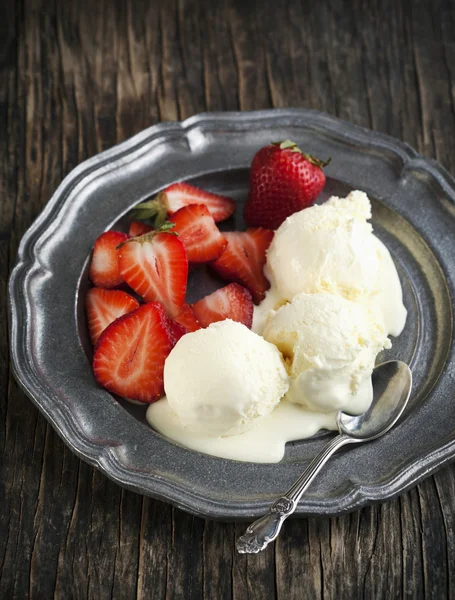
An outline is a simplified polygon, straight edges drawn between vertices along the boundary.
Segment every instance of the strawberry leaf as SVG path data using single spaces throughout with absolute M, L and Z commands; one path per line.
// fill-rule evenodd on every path
M 154 228 L 157 229 L 161 227 L 165 221 L 167 216 L 167 209 L 159 194 L 158 196 L 152 200 L 146 201 L 135 206 L 130 212 L 129 216 L 130 220 L 147 221 L 151 220 Z
M 331 162 L 331 158 L 325 161 L 322 160 L 310 154 L 304 152 L 298 147 L 296 143 L 290 140 L 285 140 L 278 142 L 272 142 L 272 145 L 280 146 L 278 147 L 282 150 L 287 150 L 299 153 L 307 160 L 312 164 L 317 167 L 322 168 L 326 166 Z
M 281 150 L 289 149 L 293 151 L 301 152 L 296 143 L 290 140 L 283 140 L 285 141 L 273 142 L 272 141 L 272 145 L 277 145 Z

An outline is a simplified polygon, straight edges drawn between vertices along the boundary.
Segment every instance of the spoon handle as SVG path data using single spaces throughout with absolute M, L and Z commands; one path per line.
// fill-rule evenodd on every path
M 311 462 L 303 473 L 285 494 L 274 502 L 269 509 L 268 513 L 251 524 L 246 530 L 245 534 L 238 539 L 236 546 L 239 553 L 246 554 L 257 553 L 265 549 L 267 545 L 277 537 L 281 529 L 283 523 L 295 510 L 302 495 L 333 453 L 346 444 L 358 441 L 344 434 L 340 434 L 327 443 Z

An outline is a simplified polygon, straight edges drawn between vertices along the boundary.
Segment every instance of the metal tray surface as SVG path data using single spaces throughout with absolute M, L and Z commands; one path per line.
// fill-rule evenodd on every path
M 283 461 L 277 464 L 244 463 L 216 458 L 191 451 L 161 436 L 146 425 L 143 407 L 134 407 L 113 397 L 95 383 L 90 366 L 90 348 L 83 309 L 83 296 L 88 286 L 87 267 L 92 245 L 100 232 L 124 225 L 124 215 L 135 205 L 177 180 L 187 180 L 212 191 L 231 196 L 239 203 L 235 216 L 222 226 L 226 229 L 243 228 L 241 205 L 247 197 L 249 164 L 256 150 L 273 140 L 293 139 L 305 150 L 323 158 L 331 156 L 324 195 L 343 195 L 353 189 L 365 190 L 372 200 L 374 232 L 387 244 L 398 267 L 409 315 L 406 329 L 382 358 L 398 358 L 410 363 L 415 381 L 411 404 L 401 423 L 383 438 L 369 444 L 357 446 L 335 456 L 301 499 L 297 515 L 337 515 L 371 503 L 394 498 L 455 456 L 454 345 L 452 308 L 455 294 L 455 181 L 436 161 L 425 159 L 404 143 L 317 112 L 300 109 L 283 109 L 251 112 L 200 114 L 183 122 L 161 123 L 82 163 L 67 176 L 21 241 L 17 262 L 9 281 L 10 335 L 14 374 L 24 390 L 76 455 L 95 466 L 120 485 L 169 502 L 194 514 L 222 520 L 250 519 L 263 513 L 271 501 L 287 489 L 330 435 L 324 432 L 311 439 L 288 444 Z M 216 278 L 203 270 L 193 274 L 188 285 L 191 301 L 199 298 L 221 285 Z

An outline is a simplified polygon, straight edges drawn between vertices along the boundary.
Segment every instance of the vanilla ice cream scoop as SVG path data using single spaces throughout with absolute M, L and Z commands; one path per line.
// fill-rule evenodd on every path
M 305 209 L 288 217 L 276 232 L 267 254 L 267 264 L 279 297 L 291 302 L 295 295 L 301 292 L 313 293 L 323 291 L 338 294 L 348 299 L 357 300 L 377 292 L 381 257 L 373 236 L 371 224 L 367 222 L 371 215 L 371 205 L 366 193 L 359 191 L 353 191 L 345 198 L 332 197 L 324 204 Z
M 321 292 L 312 294 L 301 293 L 295 296 L 292 302 L 281 307 L 268 322 L 263 333 L 264 338 L 276 345 L 288 362 L 291 379 L 290 391 L 285 398 L 293 402 L 306 405 L 313 410 L 325 412 L 342 409 L 354 413 L 364 412 L 372 400 L 371 375 L 376 356 L 382 349 L 391 346 L 379 311 L 371 311 L 364 305 L 352 302 L 340 296 Z
M 257 420 L 273 410 L 289 387 L 288 378 L 279 349 L 251 331 L 242 324 L 229 320 L 211 324 L 208 328 L 183 335 L 166 359 L 164 371 L 164 387 L 169 406 L 191 432 L 214 436 L 225 436 L 240 433 L 254 426 Z

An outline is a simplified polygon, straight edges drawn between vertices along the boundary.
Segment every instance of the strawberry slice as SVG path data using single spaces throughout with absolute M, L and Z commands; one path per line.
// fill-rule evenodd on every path
M 251 291 L 255 303 L 259 303 L 265 296 L 265 291 L 271 286 L 264 274 L 264 267 L 266 260 L 266 252 L 272 240 L 274 232 L 270 230 L 261 228 L 251 228 L 244 232 L 228 232 L 224 233 L 228 243 L 226 250 L 212 265 L 213 269 L 224 279 L 242 284 Z
M 180 312 L 173 319 L 185 327 L 187 331 L 192 332 L 197 330 L 201 328 L 200 324 L 197 320 L 195 316 L 194 312 L 191 306 L 185 303 L 181 308 Z
M 202 327 L 206 327 L 211 323 L 228 319 L 240 322 L 251 328 L 253 316 L 253 303 L 251 295 L 247 289 L 236 283 L 232 283 L 219 289 L 195 303 L 192 307 L 195 315 Z
M 159 399 L 164 394 L 163 373 L 165 360 L 173 347 L 173 342 L 168 329 L 168 320 L 162 307 L 156 303 L 149 303 L 141 306 L 137 309 L 119 318 L 109 325 L 101 335 L 96 346 L 93 361 L 93 369 L 96 380 L 109 391 L 124 397 L 146 403 L 151 403 Z
M 235 202 L 230 198 L 205 191 L 195 186 L 185 183 L 175 183 L 165 189 L 162 193 L 165 197 L 165 201 L 169 213 L 173 214 L 178 210 L 184 206 L 192 204 L 204 204 L 216 222 L 222 221 L 230 217 L 235 212 Z
M 106 288 L 113 288 L 123 284 L 123 279 L 119 272 L 118 255 L 117 246 L 121 243 L 128 239 L 128 235 L 124 233 L 113 231 L 109 231 L 100 235 L 95 242 L 89 272 L 89 278 L 96 286 Z
M 235 202 L 230 198 L 205 191 L 195 186 L 181 182 L 170 185 L 153 199 L 137 205 L 131 213 L 134 218 L 140 220 L 155 219 L 155 227 L 158 228 L 166 219 L 168 213 L 172 215 L 185 206 L 195 204 L 204 204 L 207 208 L 215 222 L 220 222 L 230 217 L 235 212 Z
M 168 322 L 167 323 L 168 330 L 171 340 L 173 347 L 180 338 L 188 332 L 188 331 L 182 324 L 175 320 L 167 317 Z
M 111 323 L 116 319 L 138 308 L 139 304 L 136 299 L 125 292 L 118 290 L 112 290 L 94 287 L 87 292 L 85 299 L 85 305 L 89 331 L 92 344 L 96 343 L 100 335 L 106 328 Z
M 205 205 L 197 204 L 193 204 L 184 207 L 177 211 L 169 220 L 175 224 L 173 231 L 177 232 L 181 241 L 185 244 L 188 255 L 188 259 L 190 263 L 203 263 L 215 260 L 221 255 L 227 244 L 227 242 L 217 227 L 213 218 Z
M 158 301 L 163 305 L 170 316 L 176 315 L 185 301 L 188 272 L 188 263 L 187 254 L 184 244 L 175 234 L 168 232 L 157 232 L 153 231 L 142 236 L 128 239 L 119 249 L 119 263 L 121 275 L 131 288 L 148 302 Z
M 128 233 L 130 237 L 136 237 L 152 231 L 154 229 L 150 226 L 145 224 L 145 223 L 138 221 L 131 221 Z
M 157 308 L 166 324 L 167 329 L 171 342 L 172 348 L 182 336 L 189 332 L 183 325 L 182 325 L 167 315 L 163 305 L 158 302 L 154 302 L 153 305 Z

